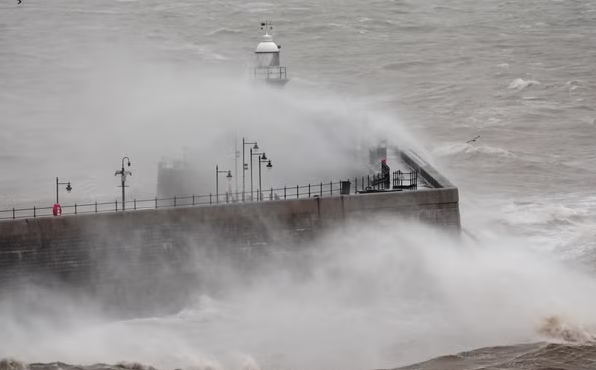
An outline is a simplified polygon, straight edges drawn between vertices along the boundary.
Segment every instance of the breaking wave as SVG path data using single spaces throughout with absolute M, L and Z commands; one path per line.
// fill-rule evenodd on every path
M 432 151 L 432 155 L 439 157 L 449 157 L 463 154 L 468 155 L 483 155 L 504 157 L 507 158 L 514 157 L 514 154 L 507 150 L 501 148 L 484 145 L 480 145 L 464 143 L 453 143 L 441 146 Z
M 596 336 L 588 330 L 580 325 L 570 323 L 565 321 L 560 316 L 550 316 L 545 318 L 542 324 L 539 328 L 538 333 L 551 340 L 558 340 L 570 343 L 583 344 L 592 344 L 596 338 Z
M 26 364 L 16 360 L 8 358 L 9 359 L 4 359 L 0 360 L 0 370 L 24 370 L 27 368 Z
M 509 84 L 508 88 L 512 90 L 517 90 L 519 91 L 524 90 L 532 86 L 536 85 L 540 85 L 540 82 L 533 80 L 526 80 L 519 78 L 513 81 Z
M 242 31 L 238 29 L 222 28 L 211 31 L 205 34 L 205 36 L 224 35 L 237 34 L 242 33 Z
M 596 351 L 596 345 L 581 345 L 549 343 L 534 343 L 530 344 L 483 348 L 454 355 L 443 356 L 426 362 L 401 368 L 394 370 L 444 370 L 448 369 L 469 370 L 473 369 L 492 370 L 504 370 L 508 369 L 523 370 L 592 370 Z
M 518 225 L 523 224 L 527 225 L 536 224 L 571 224 L 579 221 L 587 215 L 585 211 L 572 208 L 561 205 L 542 203 L 513 203 L 503 209 L 506 215 L 506 222 L 512 225 Z

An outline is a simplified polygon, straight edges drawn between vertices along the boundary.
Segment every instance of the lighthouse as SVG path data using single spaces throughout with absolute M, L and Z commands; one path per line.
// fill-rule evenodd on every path
M 274 86 L 283 87 L 288 81 L 286 67 L 280 65 L 280 52 L 281 46 L 277 45 L 273 40 L 273 38 L 269 33 L 272 29 L 272 23 L 268 21 L 261 23 L 261 30 L 265 30 L 265 34 L 262 37 L 261 41 L 257 46 L 255 52 L 255 58 L 254 77 L 256 81 L 263 81 Z

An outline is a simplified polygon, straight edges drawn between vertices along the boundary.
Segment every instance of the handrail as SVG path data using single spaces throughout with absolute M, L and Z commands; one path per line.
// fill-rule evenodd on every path
M 288 186 L 250 191 L 245 193 L 245 202 L 298 199 L 366 193 L 372 189 L 379 190 L 390 190 L 381 188 L 376 180 L 377 175 L 356 177 L 354 181 L 320 182 L 315 184 Z M 200 206 L 207 206 L 228 203 L 242 203 L 241 192 L 227 192 L 218 196 L 211 194 L 176 196 L 166 198 L 136 199 L 126 201 L 126 212 L 140 210 Z M 115 212 L 123 211 L 122 202 L 116 200 L 100 202 L 65 205 L 61 206 L 63 216 L 69 216 Z M 15 208 L 0 210 L 0 221 L 30 218 L 53 217 L 53 206 L 38 207 L 34 206 L 30 208 Z M 417 186 L 417 171 L 406 173 L 397 170 L 393 175 L 393 190 L 415 190 Z M 404 181 L 410 181 L 406 185 Z

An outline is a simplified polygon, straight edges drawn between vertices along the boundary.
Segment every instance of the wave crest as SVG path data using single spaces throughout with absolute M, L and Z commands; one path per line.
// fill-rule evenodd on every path
M 465 143 L 453 143 L 451 144 L 445 145 L 433 150 L 432 154 L 440 157 L 444 157 L 453 156 L 461 154 L 477 154 L 493 156 L 509 157 L 513 157 L 514 155 L 506 149 L 484 145 L 473 145 Z
M 538 330 L 539 334 L 544 336 L 549 339 L 560 340 L 571 343 L 582 344 L 586 344 L 594 342 L 596 340 L 596 336 L 580 326 L 567 323 L 563 321 L 560 317 L 554 315 L 545 318 L 540 326 Z
M 116 364 L 117 369 L 118 368 L 128 370 L 156 370 L 154 367 L 137 362 L 120 362 Z
M 519 91 L 524 90 L 529 87 L 536 85 L 540 85 L 540 82 L 535 80 L 526 80 L 519 78 L 511 82 L 508 87 L 511 90 L 517 90 Z
M 585 215 L 584 211 L 557 204 L 537 203 L 512 203 L 504 209 L 507 219 L 507 223 L 514 225 L 524 224 L 526 225 L 549 224 L 572 224 L 582 219 Z
M 242 31 L 238 29 L 223 28 L 219 28 L 219 29 L 214 30 L 205 34 L 205 36 L 213 36 L 222 34 L 224 35 L 237 34 L 242 33 Z
M 24 370 L 28 367 L 25 364 L 19 361 L 9 358 L 5 359 L 0 360 L 0 370 Z

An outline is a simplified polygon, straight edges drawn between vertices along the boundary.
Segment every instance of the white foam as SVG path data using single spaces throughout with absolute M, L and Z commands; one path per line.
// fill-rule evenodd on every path
M 223 34 L 237 34 L 242 33 L 242 31 L 238 29 L 222 28 L 220 28 L 209 32 L 204 35 L 207 36 L 211 36 Z
M 587 214 L 585 210 L 571 208 L 560 204 L 552 203 L 533 203 L 517 204 L 513 203 L 504 208 L 504 212 L 507 216 L 506 221 L 512 225 L 529 224 L 567 223 L 566 224 L 572 223 L 579 218 Z
M 552 316 L 570 318 L 567 322 L 588 327 L 595 323 L 596 297 L 585 293 L 596 289 L 594 278 L 527 250 L 528 241 L 501 234 L 496 238 L 484 238 L 482 244 L 458 242 L 438 231 L 397 219 L 386 219 L 349 225 L 304 250 L 312 258 L 302 259 L 301 269 L 309 274 L 293 274 L 295 262 L 266 264 L 248 286 L 241 281 L 229 283 L 235 285 L 234 294 L 224 295 L 219 300 L 205 299 L 177 316 L 101 324 L 85 323 L 84 315 L 74 313 L 69 315 L 72 325 L 61 325 L 58 331 L 40 315 L 25 323 L 14 322 L 6 310 L 0 318 L 2 332 L 20 334 L 0 337 L 0 346 L 4 352 L 20 359 L 46 362 L 56 360 L 82 364 L 98 362 L 139 362 L 161 368 L 202 368 L 227 369 L 290 368 L 313 370 L 336 368 L 353 369 L 388 368 L 462 350 L 505 343 L 517 343 L 536 339 L 545 318 Z M 209 320 L 194 320 L 204 316 L 205 310 L 216 314 Z
M 445 145 L 444 145 L 437 148 L 432 151 L 433 156 L 446 157 L 454 156 L 462 154 L 473 155 L 484 155 L 504 157 L 512 157 L 515 155 L 505 149 L 476 143 L 472 144 L 464 143 L 450 143 Z
M 519 91 L 524 90 L 532 86 L 539 85 L 540 85 L 540 82 L 533 80 L 526 80 L 519 78 L 514 80 L 509 84 L 508 88 L 512 90 L 517 90 Z

